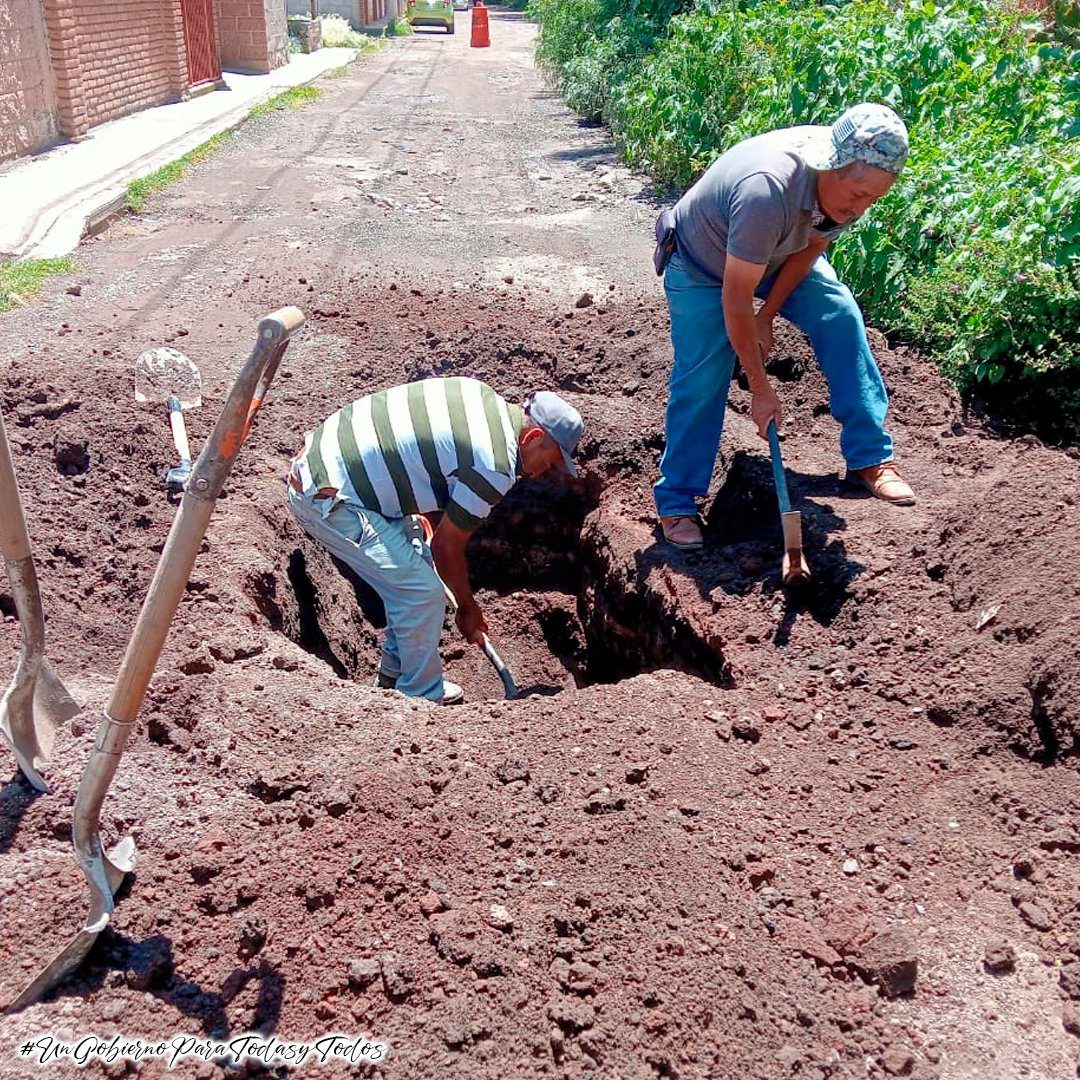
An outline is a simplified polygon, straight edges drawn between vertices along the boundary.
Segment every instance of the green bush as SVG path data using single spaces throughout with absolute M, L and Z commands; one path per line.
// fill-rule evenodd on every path
M 790 124 L 829 123 L 847 106 L 862 99 L 888 103 L 906 119 L 912 136 L 912 159 L 890 194 L 836 245 L 831 257 L 876 324 L 935 351 L 961 387 L 980 380 L 1080 387 L 1080 44 L 1073 7 L 1062 3 L 1051 28 L 1022 22 L 1017 14 L 974 0 L 850 0 L 829 4 L 757 0 L 712 0 L 672 19 L 629 64 L 626 50 L 605 53 L 618 31 L 601 28 L 605 0 L 570 0 L 579 17 L 571 23 L 558 17 L 542 27 L 537 55 L 575 109 L 607 120 L 626 158 L 678 192 L 693 182 L 718 154 L 743 137 Z M 540 17 L 547 2 L 562 8 L 564 0 L 533 0 Z M 1080 433 L 1080 412 L 1071 421 Z M 608 27 L 619 22 L 607 11 Z
M 529 0 L 526 13 L 541 24 L 537 42 L 537 59 L 540 67 L 565 97 L 570 107 L 591 120 L 608 120 L 607 107 L 614 90 L 633 71 L 635 63 L 645 56 L 664 32 L 673 13 L 689 6 L 690 0 Z
M 345 18 L 339 15 L 325 15 L 320 17 L 322 42 L 324 47 L 341 47 L 364 48 L 369 39 L 364 35 L 355 30 Z

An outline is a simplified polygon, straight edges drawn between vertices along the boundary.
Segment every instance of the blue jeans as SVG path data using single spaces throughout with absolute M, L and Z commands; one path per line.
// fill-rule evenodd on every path
M 381 595 L 386 611 L 387 625 L 379 669 L 386 675 L 397 680 L 396 688 L 405 695 L 441 701 L 443 696 L 443 666 L 437 650 L 447 605 L 443 589 L 433 569 L 406 535 L 402 519 L 393 519 L 345 502 L 329 510 L 329 500 L 307 499 L 290 487 L 287 492 L 290 509 L 305 532 L 346 564 Z
M 660 477 L 653 490 L 660 516 L 695 514 L 697 498 L 707 493 L 722 433 L 726 403 L 736 357 L 728 338 L 722 306 L 721 283 L 693 267 L 677 251 L 668 263 L 664 283 L 669 309 L 674 356 L 666 418 L 666 447 L 660 463 Z M 824 255 L 818 259 L 781 308 L 781 314 L 806 334 L 829 385 L 831 413 L 841 426 L 840 446 L 849 470 L 855 470 L 892 460 L 893 442 L 883 427 L 888 405 L 887 391 L 868 345 L 862 315 L 849 289 L 840 282 Z M 757 289 L 758 298 L 766 297 L 773 279 L 768 277 Z

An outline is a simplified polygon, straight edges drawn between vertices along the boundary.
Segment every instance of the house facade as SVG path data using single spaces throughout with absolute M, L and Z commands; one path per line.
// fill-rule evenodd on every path
M 261 74 L 288 63 L 288 40 L 284 5 L 278 0 L 85 0 L 0 0 L 0 161 L 47 148 L 60 140 L 80 138 L 96 125 L 145 108 L 178 100 L 220 83 L 222 69 Z

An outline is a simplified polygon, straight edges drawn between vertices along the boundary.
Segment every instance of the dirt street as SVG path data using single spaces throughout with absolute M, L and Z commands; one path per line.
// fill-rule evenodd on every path
M 893 401 L 891 428 L 920 504 L 890 508 L 846 485 L 822 376 L 799 334 L 780 334 L 772 369 L 789 416 L 785 453 L 817 585 L 801 602 L 786 602 L 779 586 L 780 536 L 766 448 L 749 426 L 746 393 L 734 389 L 704 553 L 676 555 L 659 545 L 651 505 L 670 356 L 663 292 L 649 265 L 655 203 L 643 181 L 619 165 L 603 130 L 580 125 L 532 69 L 533 26 L 493 10 L 490 49 L 470 49 L 466 15 L 455 37 L 425 30 L 321 83 L 322 101 L 250 122 L 186 180 L 79 249 L 79 271 L 1 321 L 0 392 L 46 595 L 50 653 L 84 710 L 58 748 L 51 795 L 35 797 L 8 762 L 0 798 L 0 1002 L 5 1002 L 83 922 L 88 892 L 70 852 L 71 803 L 123 650 L 174 514 L 161 480 L 174 458 L 165 411 L 133 401 L 133 360 L 151 344 L 180 347 L 203 371 L 203 406 L 187 418 L 194 448 L 206 437 L 264 313 L 292 302 L 308 315 L 216 512 L 101 821 L 107 842 L 134 833 L 140 864 L 85 967 L 50 1000 L 0 1020 L 0 1076 L 165 1075 L 163 1062 L 36 1066 L 16 1049 L 40 1034 L 222 1039 L 251 1031 L 309 1043 L 332 1033 L 365 1034 L 391 1046 L 380 1065 L 327 1064 L 317 1075 L 401 1078 L 870 1078 L 1068 1080 L 1080 1064 L 1080 702 L 1077 459 L 1028 439 L 1000 441 L 975 424 L 926 361 L 871 334 Z M 522 481 L 473 540 L 470 561 L 495 640 L 528 697 L 505 703 L 494 671 L 447 626 L 443 656 L 469 702 L 447 710 L 373 688 L 380 605 L 299 532 L 284 506 L 283 471 L 304 430 L 362 392 L 448 371 L 483 377 L 508 396 L 559 387 L 586 416 L 583 480 L 572 488 Z M 20 639 L 6 580 L 0 580 L 4 672 L 13 668 Z M 258 1074 L 187 1057 L 170 1076 Z

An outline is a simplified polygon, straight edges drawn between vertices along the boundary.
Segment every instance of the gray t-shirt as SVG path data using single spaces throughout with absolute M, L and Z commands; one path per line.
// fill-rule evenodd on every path
M 827 228 L 817 228 L 823 217 L 818 206 L 816 174 L 798 155 L 795 149 L 810 128 L 796 127 L 774 131 L 745 140 L 726 151 L 682 197 L 673 209 L 679 250 L 699 268 L 721 281 L 727 253 L 749 262 L 767 265 L 766 277 L 775 273 L 790 255 L 805 248 L 813 234 L 835 238 L 846 226 L 829 223 Z

